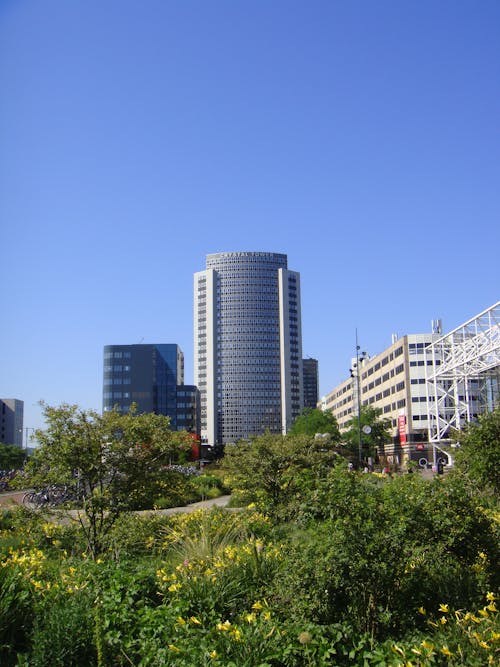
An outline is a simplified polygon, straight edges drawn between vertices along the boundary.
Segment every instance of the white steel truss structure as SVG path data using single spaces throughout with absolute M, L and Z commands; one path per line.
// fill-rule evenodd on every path
M 426 385 L 428 396 L 429 443 L 450 443 L 450 429 L 461 430 L 465 424 L 474 420 L 483 412 L 493 409 L 499 403 L 500 373 L 500 301 L 496 304 L 449 333 L 430 344 L 428 349 L 432 358 L 432 364 L 427 367 Z

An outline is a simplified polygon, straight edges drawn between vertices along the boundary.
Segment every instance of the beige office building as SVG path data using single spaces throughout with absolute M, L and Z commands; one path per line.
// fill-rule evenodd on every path
M 343 382 L 326 395 L 319 404 L 322 409 L 331 411 L 337 419 L 341 430 L 346 429 L 349 420 L 358 415 L 358 396 L 357 392 L 359 380 L 359 405 L 381 409 L 381 417 L 389 419 L 392 427 L 392 440 L 380 454 L 390 463 L 401 463 L 410 457 L 417 460 L 429 458 L 428 443 L 428 409 L 426 383 L 426 369 L 433 364 L 433 358 L 427 346 L 434 340 L 438 339 L 440 334 L 410 334 L 397 339 L 393 337 L 392 345 L 376 356 L 370 358 L 361 352 L 358 356 L 358 360 L 353 359 L 351 377 Z

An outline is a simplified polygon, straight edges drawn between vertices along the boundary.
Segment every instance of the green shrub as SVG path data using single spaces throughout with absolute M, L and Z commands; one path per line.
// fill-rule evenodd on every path
M 152 512 L 140 514 L 127 513 L 120 516 L 109 535 L 106 542 L 106 550 L 114 560 L 121 560 L 143 556 L 156 556 L 161 550 L 161 534 L 168 518 L 158 513 Z
M 31 638 L 31 647 L 30 667 L 78 667 L 95 665 L 97 660 L 94 632 L 94 601 L 88 590 L 79 591 L 70 593 L 56 589 L 50 594 L 46 594 L 40 598 L 36 611 L 33 630 Z
M 5 566 L 0 566 L 0 665 L 15 665 L 16 654 L 26 649 L 33 615 L 31 606 L 32 602 L 30 593 L 26 582 L 17 569 Z
M 30 510 L 19 506 L 12 514 L 9 532 L 11 536 L 15 536 L 17 541 L 16 548 L 24 546 L 41 549 L 56 557 L 64 553 L 68 556 L 81 554 L 85 549 L 85 543 L 78 523 L 67 515 L 64 511 L 51 513 Z M 5 537 L 7 533 L 1 536 Z
M 498 545 L 493 538 L 492 523 L 456 481 L 429 483 L 406 476 L 381 484 L 371 476 L 335 470 L 321 489 L 316 512 L 327 519 L 311 521 L 311 530 L 303 529 L 313 509 L 312 502 L 298 518 L 303 531 L 302 537 L 295 528 L 295 544 L 283 555 L 287 562 L 282 578 L 274 582 L 271 593 L 283 616 L 290 613 L 294 618 L 307 617 L 319 623 L 350 622 L 358 632 L 380 637 L 399 636 L 415 622 L 416 609 L 424 603 L 438 605 L 443 599 L 456 608 L 466 608 L 475 603 L 486 590 L 496 590 L 497 577 Z
M 164 477 L 160 482 L 153 490 L 147 500 L 145 498 L 142 506 L 135 509 L 152 509 L 155 507 L 161 509 L 184 506 L 199 499 L 198 496 L 192 484 L 192 478 L 174 470 L 165 473 Z

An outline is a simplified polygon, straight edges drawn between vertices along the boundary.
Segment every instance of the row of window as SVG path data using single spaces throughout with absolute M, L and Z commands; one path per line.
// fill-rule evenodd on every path
M 433 361 L 429 359 L 426 363 L 425 360 L 420 360 L 418 361 L 410 361 L 410 366 L 413 367 L 419 366 L 420 367 L 427 365 L 427 366 L 431 366 L 433 365 Z M 441 360 L 436 360 L 435 364 L 436 366 L 441 365 Z
M 108 365 L 104 366 L 104 373 L 113 372 L 128 372 L 132 369 L 130 365 Z
M 131 358 L 131 352 L 127 351 L 109 352 L 109 351 L 104 353 L 104 359 L 109 359 L 113 358 L 116 359 L 127 358 Z
M 104 385 L 116 385 L 127 384 L 131 384 L 131 380 L 130 377 L 122 378 L 118 378 L 114 377 L 116 378 L 105 378 L 104 381 Z

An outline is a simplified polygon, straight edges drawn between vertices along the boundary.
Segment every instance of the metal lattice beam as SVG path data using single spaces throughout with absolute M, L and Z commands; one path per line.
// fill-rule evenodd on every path
M 431 343 L 429 347 L 432 365 L 427 368 L 429 442 L 438 443 L 449 438 L 450 429 L 462 429 L 464 424 L 471 421 L 484 411 L 493 409 L 499 400 L 500 375 L 500 301 L 495 305 L 476 316 L 453 331 Z

